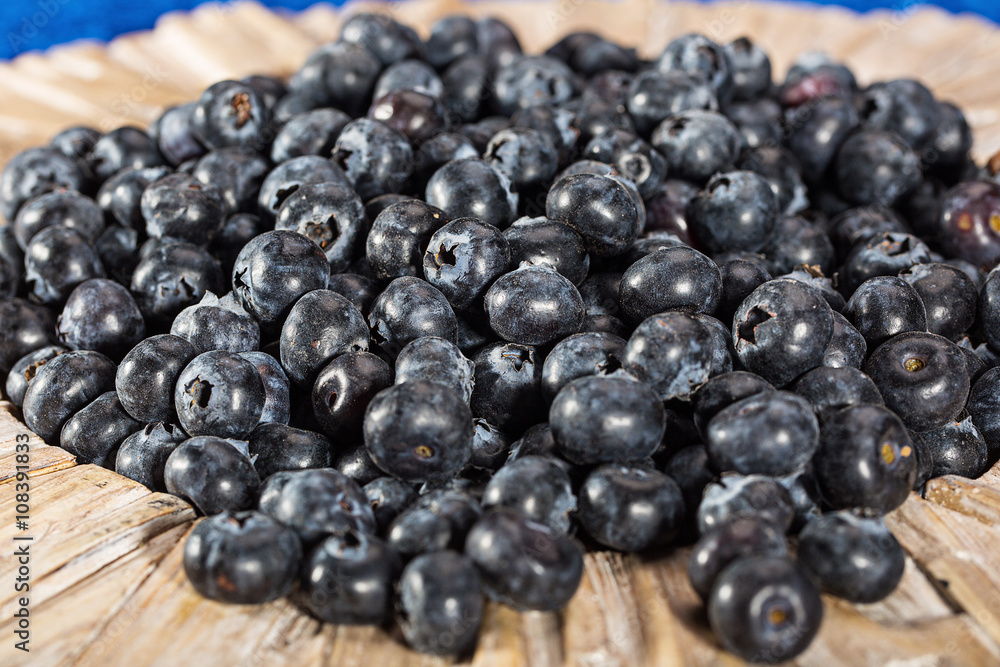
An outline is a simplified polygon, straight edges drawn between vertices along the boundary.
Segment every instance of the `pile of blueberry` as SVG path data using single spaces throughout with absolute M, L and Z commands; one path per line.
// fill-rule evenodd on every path
M 216 83 L 191 103 L 166 110 L 149 130 L 75 127 L 9 161 L 0 185 L 0 364 L 9 397 L 34 433 L 78 457 L 189 501 L 204 515 L 185 543 L 184 567 L 194 588 L 209 599 L 260 604 L 286 595 L 323 622 L 398 625 L 407 643 L 423 652 L 461 655 L 475 645 L 486 596 L 520 609 L 560 610 L 580 584 L 585 548 L 648 552 L 694 543 L 689 576 L 721 645 L 747 660 L 775 663 L 804 651 L 821 626 L 820 590 L 859 603 L 888 596 L 903 575 L 904 553 L 882 519 L 933 476 L 980 476 L 1000 456 L 1000 161 L 978 167 L 970 158 L 971 133 L 962 112 L 908 78 L 860 87 L 846 67 L 819 55 L 806 56 L 774 85 L 768 56 L 746 38 L 722 46 L 701 35 L 680 36 L 653 62 L 592 33 L 571 33 L 541 55 L 526 55 L 501 21 L 450 16 L 434 24 L 428 40 L 384 15 L 357 14 L 288 81 L 262 76 Z

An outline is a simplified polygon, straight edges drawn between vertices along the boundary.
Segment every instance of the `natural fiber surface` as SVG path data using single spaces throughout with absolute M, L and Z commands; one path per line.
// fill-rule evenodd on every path
M 32 535 L 31 654 L 13 650 L 15 558 L 0 559 L 0 665 L 319 665 L 436 665 L 448 662 L 414 653 L 386 630 L 321 625 L 284 601 L 258 607 L 224 606 L 200 598 L 185 581 L 181 566 L 182 541 L 196 517 L 185 503 L 93 466 L 76 466 L 71 455 L 31 437 L 31 520 L 26 534 L 15 530 L 14 438 L 27 430 L 10 404 L 0 402 L 0 544 L 10 545 L 15 534 Z M 708 5 L 630 0 L 623 2 L 420 2 L 378 6 L 422 30 L 448 11 L 499 15 L 515 26 L 527 50 L 539 50 L 573 28 L 596 30 L 654 54 L 677 34 L 699 30 L 721 41 L 748 34 L 771 53 L 779 76 L 803 50 L 825 49 L 849 63 L 863 80 L 918 75 L 940 96 L 963 105 L 975 129 L 979 159 L 1000 150 L 1000 33 L 984 23 L 929 10 L 859 17 L 845 11 L 739 2 Z M 23 147 L 41 143 L 66 125 L 89 124 L 106 130 L 125 123 L 147 124 L 164 106 L 191 99 L 214 80 L 257 72 L 288 74 L 320 43 L 336 37 L 342 14 L 324 6 L 284 18 L 254 4 L 206 6 L 191 14 L 166 16 L 153 32 L 123 37 L 106 47 L 84 44 L 59 47 L 44 55 L 26 55 L 0 68 L 0 165 Z M 909 555 L 902 585 L 886 601 L 872 605 L 852 605 L 827 597 L 825 623 L 813 644 L 794 665 L 1000 665 L 1000 468 L 975 481 L 946 477 L 929 483 L 925 500 L 914 495 L 888 521 Z M 581 588 L 564 612 L 519 614 L 501 605 L 489 604 L 478 648 L 469 661 L 475 665 L 734 665 L 740 662 L 717 647 L 685 573 L 687 549 L 652 558 L 589 553 Z

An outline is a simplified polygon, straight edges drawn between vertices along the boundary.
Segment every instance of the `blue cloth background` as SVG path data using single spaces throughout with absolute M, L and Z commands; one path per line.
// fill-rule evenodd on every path
M 152 28 L 158 15 L 171 10 L 193 8 L 203 0 L 0 0 L 0 58 L 9 58 L 25 51 L 39 49 L 80 38 L 109 39 L 121 33 Z M 953 12 L 974 12 L 1000 23 L 1000 0 L 938 0 L 933 3 Z M 838 4 L 859 11 L 881 8 L 903 11 L 915 5 L 915 0 L 815 0 L 821 4 Z M 313 4 L 316 0 L 262 0 L 266 5 L 291 9 L 301 9 Z M 344 0 L 334 0 L 333 4 L 342 4 Z

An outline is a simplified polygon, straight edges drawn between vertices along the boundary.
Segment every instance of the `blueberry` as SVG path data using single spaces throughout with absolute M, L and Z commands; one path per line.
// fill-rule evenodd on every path
M 857 405 L 840 410 L 826 419 L 821 430 L 820 447 L 814 459 L 816 479 L 824 500 L 835 509 L 858 509 L 868 514 L 887 513 L 904 503 L 913 484 L 915 473 L 914 448 L 903 423 L 891 410 L 875 405 Z
M 883 399 L 879 389 L 869 376 L 854 367 L 819 367 L 806 373 L 796 381 L 793 388 L 795 393 L 807 400 L 812 406 L 821 420 L 841 409 L 855 405 L 868 404 L 883 405 Z
M 863 124 L 869 128 L 896 132 L 910 148 L 919 149 L 925 146 L 932 138 L 941 119 L 940 110 L 933 95 L 923 84 L 911 79 L 897 79 L 875 83 L 862 92 L 859 102 Z
M 302 186 L 321 183 L 335 183 L 350 187 L 350 183 L 340 167 L 330 160 L 319 156 L 307 155 L 290 159 L 274 167 L 260 183 L 256 201 L 261 218 L 268 220 L 273 220 L 286 199 Z
M 197 162 L 192 172 L 192 176 L 205 185 L 213 187 L 223 199 L 229 213 L 243 212 L 250 213 L 257 213 L 258 192 L 270 170 L 270 166 L 266 159 L 253 149 L 241 147 L 226 147 L 210 151 Z M 322 160 L 330 172 L 334 171 L 328 161 Z M 276 170 L 277 175 L 272 182 L 287 170 Z M 269 214 L 273 216 L 274 211 L 268 209 Z
M 281 331 L 280 350 L 282 367 L 293 382 L 305 386 L 311 386 L 320 370 L 336 356 L 349 352 L 367 352 L 369 341 L 369 329 L 361 312 L 346 298 L 335 292 L 320 289 L 309 292 L 296 301 L 285 321 Z
M 857 329 L 864 336 L 869 348 L 874 348 L 892 337 L 905 332 L 925 332 L 927 327 L 926 311 L 918 293 L 912 285 L 897 276 L 878 276 L 870 279 L 861 284 L 850 298 L 844 310 L 844 315 Z
M 772 84 L 771 73 L 771 63 L 766 53 L 756 44 L 746 37 L 741 37 L 723 46 L 723 50 L 728 58 L 733 80 L 732 94 L 734 99 L 740 99 L 744 100 L 753 99 L 769 90 Z
M 411 485 L 389 476 L 384 476 L 367 483 L 363 488 L 374 514 L 378 530 L 380 534 L 384 533 L 393 520 L 402 512 L 413 503 L 417 496 Z
M 331 274 L 327 289 L 346 297 L 364 314 L 368 312 L 381 290 L 381 286 L 374 278 L 354 273 L 341 273 L 337 274 Z
M 0 330 L 0 372 L 6 373 L 17 360 L 38 349 L 53 343 L 54 318 L 52 312 L 46 307 L 30 303 L 22 298 L 0 298 L 0 320 L 6 324 Z
M 30 383 L 39 369 L 57 356 L 69 350 L 59 345 L 49 345 L 28 353 L 16 361 L 11 367 L 6 379 L 5 390 L 7 398 L 18 408 L 22 407 L 25 394 Z
M 716 252 L 731 249 L 754 251 L 761 250 L 771 238 L 777 224 L 779 205 L 771 186 L 766 178 L 751 171 L 731 171 L 713 176 L 704 188 L 688 205 L 687 218 L 695 235 L 708 250 Z
M 430 33 L 426 43 L 427 53 L 427 61 L 436 68 L 441 69 L 463 56 L 477 53 L 479 48 L 477 36 L 477 28 L 475 22 L 466 16 L 456 15 L 448 15 L 438 20 L 431 26 Z
M 270 152 L 271 161 L 277 164 L 293 158 L 305 155 L 315 155 L 324 156 L 330 154 L 340 133 L 351 119 L 345 112 L 332 108 L 315 108 L 295 115 L 282 125 L 271 145 Z
M 404 59 L 423 55 L 424 45 L 413 29 L 398 22 L 387 14 L 359 12 L 350 17 L 341 27 L 340 38 L 344 43 L 357 44 L 366 48 L 377 57 L 386 66 Z
M 964 355 L 954 343 L 936 334 L 908 332 L 893 337 L 874 350 L 865 365 L 865 371 L 879 389 L 887 407 L 893 410 L 909 428 L 915 431 L 925 431 L 940 427 L 956 419 L 964 408 L 970 386 L 969 371 Z
M 566 605 L 575 593 L 583 575 L 583 552 L 580 546 L 570 538 L 513 510 L 499 508 L 486 513 L 472 528 L 466 540 L 465 552 L 482 575 L 483 587 L 490 597 L 519 609 L 552 610 L 559 609 Z
M 735 560 L 719 575 L 708 602 L 708 614 L 711 627 L 724 647 L 741 658 L 752 662 L 775 663 L 791 659 L 803 652 L 818 632 L 823 616 L 822 601 L 814 585 L 802 567 L 785 557 L 763 556 L 748 556 Z
M 128 290 L 118 283 L 100 277 L 83 282 L 73 290 L 56 322 L 56 335 L 60 342 L 71 349 L 85 349 L 100 352 L 114 359 L 119 359 L 124 351 L 131 348 L 145 337 L 146 329 L 142 314 Z
M 474 432 L 471 456 L 465 470 L 466 473 L 484 470 L 495 472 L 504 464 L 510 454 L 511 442 L 507 435 L 484 419 L 477 418 L 473 419 Z
M 973 180 L 959 183 L 945 193 L 941 205 L 941 214 L 935 234 L 944 252 L 948 255 L 965 260 L 984 270 L 990 270 L 1000 259 L 1000 205 L 1000 183 L 982 180 Z
M 393 370 L 383 359 L 366 352 L 347 352 L 336 357 L 320 371 L 313 386 L 311 399 L 314 415 L 323 431 L 330 437 L 336 439 L 360 439 L 365 411 L 370 401 L 375 395 L 393 384 Z
M 152 422 L 125 438 L 118 449 L 115 460 L 115 471 L 120 474 L 144 485 L 152 491 L 167 492 L 164 476 L 166 462 L 170 455 L 186 438 L 180 428 L 170 423 Z
M 540 456 L 524 456 L 499 468 L 490 480 L 483 493 L 482 503 L 484 510 L 495 506 L 508 508 L 518 511 L 530 520 L 541 523 L 560 533 L 568 533 L 571 526 L 570 514 L 576 510 L 576 499 L 572 490 L 570 478 L 560 465 L 549 458 Z
M 97 251 L 84 235 L 75 229 L 58 225 L 47 227 L 34 235 L 25 250 L 25 278 L 30 297 L 39 304 L 55 304 L 64 302 L 77 285 L 93 278 L 104 278 L 105 272 Z
M 534 265 L 548 265 L 575 284 L 579 286 L 587 276 L 590 266 L 590 258 L 582 237 L 565 224 L 544 217 L 530 218 L 525 217 L 517 220 L 503 233 L 510 246 L 510 266 L 519 266 L 524 262 Z
M 414 157 L 415 161 L 414 172 L 412 180 L 413 186 L 419 191 L 425 190 L 428 181 L 435 172 L 447 163 L 456 160 L 479 157 L 480 152 L 470 139 L 459 131 L 441 132 L 426 140 L 416 148 Z
M 405 59 L 394 63 L 384 69 L 376 82 L 372 95 L 372 100 L 378 100 L 390 93 L 402 91 L 413 91 L 434 98 L 441 99 L 444 89 L 443 82 L 433 67 L 426 62 L 418 59 Z M 435 129 L 440 132 L 440 127 Z
M 275 230 L 262 234 L 249 242 L 239 254 L 233 269 L 233 292 L 243 308 L 258 320 L 265 329 L 278 327 L 299 297 L 309 292 L 326 288 L 330 272 L 330 267 L 321 249 L 306 237 L 293 231 Z
M 550 219 L 565 223 L 582 237 L 589 252 L 598 256 L 615 256 L 627 251 L 638 235 L 644 211 L 640 211 L 642 204 L 634 199 L 628 187 L 623 182 L 607 176 L 583 173 L 558 179 L 547 193 L 545 215 Z
M 578 378 L 593 375 L 603 375 L 608 376 L 624 373 L 622 360 L 626 341 L 616 335 L 605 333 L 582 333 L 570 336 L 559 342 L 546 357 L 542 367 L 542 389 L 546 398 L 551 401 L 565 385 Z
M 799 535 L 798 554 L 799 561 L 816 579 L 824 591 L 855 603 L 873 603 L 885 598 L 895 589 L 903 575 L 905 563 L 905 552 L 881 518 L 863 518 L 845 511 L 827 513 L 809 522 Z
M 353 260 L 355 251 L 367 226 L 362 201 L 349 187 L 336 183 L 304 184 L 285 199 L 278 212 L 275 223 L 275 229 L 295 231 L 310 239 L 323 250 L 333 272 L 337 273 L 347 269 Z
M 773 524 L 750 515 L 735 517 L 703 534 L 693 548 L 688 565 L 688 575 L 692 586 L 704 602 L 709 599 L 715 582 L 726 567 L 733 562 L 743 557 L 752 556 L 787 557 L 789 549 L 783 532 Z
M 676 537 L 685 517 L 685 505 L 681 488 L 668 476 L 658 471 L 637 465 L 605 464 L 590 473 L 580 490 L 580 521 L 587 533 L 602 545 L 622 551 L 639 551 L 671 542 Z
M 445 108 L 437 96 L 417 90 L 402 89 L 390 91 L 376 96 L 368 112 L 369 118 L 383 123 L 403 136 L 414 145 L 418 145 L 440 133 L 448 125 Z
M 664 434 L 665 420 L 662 406 L 657 395 L 652 388 L 644 383 L 622 377 L 591 376 L 574 380 L 561 389 L 555 398 L 549 412 L 549 421 L 559 452 L 572 463 L 591 464 L 620 461 L 637 461 L 649 456 L 657 449 Z
M 968 330 L 974 323 L 977 311 L 976 287 L 972 280 L 961 270 L 951 265 L 939 263 L 925 263 L 912 266 L 899 272 L 899 276 L 915 287 L 925 307 L 928 331 L 954 340 Z M 994 320 L 984 316 L 983 321 L 987 324 Z M 988 327 L 983 332 L 988 334 Z
M 260 479 L 251 462 L 233 441 L 213 436 L 198 436 L 186 440 L 176 447 L 167 459 L 164 469 L 165 486 L 169 492 L 190 501 L 201 513 L 210 516 L 226 511 L 233 512 L 252 509 L 256 503 L 260 485 Z
M 150 327 L 166 325 L 184 309 L 199 302 L 207 292 L 223 293 L 223 278 L 220 265 L 207 251 L 195 245 L 179 242 L 166 242 L 152 249 L 137 265 L 132 276 L 130 289 L 142 313 Z
M 349 183 L 364 200 L 385 193 L 400 192 L 412 171 L 414 163 L 412 147 L 405 137 L 387 124 L 368 118 L 359 118 L 348 123 L 337 138 L 332 154 L 331 160 L 342 168 Z
M 784 533 L 791 525 L 795 515 L 795 509 L 791 494 L 774 478 L 762 475 L 742 475 L 730 473 L 721 476 L 706 486 L 697 513 L 697 522 L 700 534 L 704 534 L 713 529 L 741 516 L 752 516 L 761 521 L 767 522 Z
M 709 327 L 687 313 L 671 311 L 651 316 L 638 325 L 627 342 L 622 361 L 626 370 L 651 386 L 661 400 L 689 397 L 708 380 L 712 369 L 714 353 L 713 335 Z
M 498 171 L 506 175 L 518 189 L 526 188 L 546 183 L 555 175 L 558 167 L 558 154 L 555 146 L 547 134 L 538 130 L 520 127 L 515 127 L 501 130 L 491 138 L 484 154 L 484 159 Z
M 592 138 L 583 149 L 582 157 L 613 165 L 622 176 L 635 183 L 641 195 L 648 197 L 659 187 L 666 175 L 666 160 L 649 143 L 632 133 L 621 129 L 611 128 Z M 647 72 L 638 77 L 637 82 L 650 75 L 656 81 L 665 78 L 654 72 Z M 632 99 L 639 99 L 646 93 L 640 89 Z M 654 123 L 658 123 L 668 113 L 664 113 L 661 117 L 655 118 Z
M 734 76 L 734 69 L 729 57 L 727 50 L 704 35 L 691 33 L 677 37 L 668 44 L 656 63 L 656 68 L 661 72 L 680 71 L 702 78 L 712 86 L 721 102 L 726 102 L 733 96 Z
M 461 549 L 469 530 L 482 513 L 482 509 L 473 498 L 462 492 L 451 490 L 443 490 L 429 493 L 417 499 L 391 522 L 386 532 L 387 540 L 391 547 L 408 560 L 423 553 L 445 549 Z
M 831 339 L 833 331 L 833 312 L 821 294 L 797 281 L 787 279 L 771 280 L 757 288 L 739 307 L 734 317 L 733 336 L 736 354 L 747 369 L 760 375 L 777 386 L 783 386 L 822 362 L 824 352 Z
M 289 424 L 291 407 L 290 398 L 290 383 L 280 363 L 276 358 L 278 350 L 274 350 L 275 356 L 269 353 L 253 350 L 236 352 L 237 356 L 251 363 L 257 370 L 263 384 L 265 400 L 258 424 L 272 423 Z
M 305 547 L 313 546 L 330 535 L 344 536 L 352 532 L 373 534 L 376 525 L 374 515 L 365 495 L 358 484 L 336 470 L 325 468 L 293 471 L 285 478 L 274 496 L 265 505 L 262 492 L 260 509 L 295 530 Z
M 714 174 L 730 170 L 734 166 L 741 148 L 741 137 L 735 125 L 723 115 L 717 112 L 703 109 L 690 109 L 669 116 L 653 131 L 650 142 L 666 159 L 668 174 L 702 184 Z
M 39 368 L 28 386 L 24 396 L 22 411 L 26 425 L 48 443 L 57 443 L 60 431 L 68 419 L 102 394 L 114 389 L 115 364 L 103 354 L 91 351 L 71 351 L 57 356 Z
M 14 234 L 21 249 L 25 249 L 36 234 L 43 229 L 56 225 L 72 228 L 81 233 L 89 242 L 94 243 L 105 229 L 105 223 L 102 211 L 94 200 L 77 192 L 69 190 L 59 190 L 44 194 L 29 200 L 19 209 L 16 217 L 12 222 Z
M 550 267 L 544 266 L 525 266 L 504 275 L 497 279 L 485 294 L 485 306 L 491 328 L 502 338 L 511 342 L 539 346 L 578 332 L 584 316 L 583 302 L 576 288 L 570 281 Z
M 493 87 L 494 102 L 499 112 L 509 116 L 519 109 L 526 108 L 540 104 L 558 104 L 568 101 L 576 92 L 576 84 L 574 74 L 565 63 L 549 56 L 522 56 L 499 68 L 496 74 Z
M 490 104 L 490 88 L 493 77 L 493 67 L 486 57 L 473 54 L 468 54 L 455 59 L 442 73 L 443 101 L 450 116 L 458 120 L 468 122 L 478 119 L 488 111 Z
M 474 217 L 501 229 L 507 226 L 514 218 L 517 207 L 518 198 L 506 176 L 492 168 L 486 161 L 478 158 L 456 159 L 445 164 L 433 174 L 427 184 L 425 196 L 427 203 L 444 211 L 448 218 Z
M 868 240 L 857 242 L 845 260 L 844 266 L 838 275 L 841 288 L 846 294 L 853 293 L 861 283 L 875 276 L 893 276 L 912 267 L 930 262 L 931 258 L 930 251 L 926 244 L 918 238 L 910 234 L 895 232 L 886 232 L 872 235 Z
M 765 392 L 771 391 L 775 388 L 764 379 L 752 373 L 744 371 L 734 371 L 715 376 L 707 382 L 695 393 L 693 404 L 694 412 L 693 419 L 700 432 L 704 432 L 711 419 L 726 407 L 750 397 Z
M 378 538 L 361 533 L 348 532 L 343 535 L 334 535 L 324 540 L 304 557 L 299 593 L 296 597 L 310 613 L 322 621 L 331 623 L 376 625 L 381 623 L 388 617 L 392 607 L 393 595 L 392 585 L 401 568 L 398 556 Z
M 935 429 L 921 433 L 911 433 L 917 451 L 922 463 L 925 456 L 929 459 L 930 476 L 935 477 L 952 474 L 974 479 L 980 477 L 989 468 L 989 448 L 970 416 L 964 415 Z
M 231 146 L 258 147 L 269 130 L 271 111 L 260 92 L 251 85 L 235 81 L 221 81 L 212 85 L 202 93 L 192 114 L 192 125 L 195 136 L 202 144 L 212 149 Z
M 85 177 L 79 164 L 73 159 L 51 148 L 30 148 L 13 156 L 0 174 L 0 213 L 9 221 L 13 221 L 22 205 L 30 199 L 62 188 L 79 191 L 85 188 Z
M 840 146 L 859 123 L 857 111 L 849 99 L 839 96 L 830 96 L 817 99 L 814 103 L 789 111 L 785 118 L 790 126 L 788 141 L 789 150 L 794 154 L 802 168 L 803 177 L 810 183 L 819 181 L 833 163 Z
M 258 423 L 263 410 L 265 399 L 264 385 L 260 375 L 254 365 L 236 354 L 225 351 L 210 351 L 197 356 L 180 372 L 174 392 L 174 402 L 180 424 L 189 435 L 217 436 L 221 438 L 245 438 Z
M 988 276 L 980 292 L 978 306 L 983 335 L 991 347 L 1000 349 L 1000 270 L 992 270 Z M 947 336 L 948 332 L 934 331 L 933 325 L 937 320 L 938 311 L 933 307 L 957 313 L 954 317 L 964 316 L 966 318 L 976 310 L 975 301 L 970 305 L 968 300 L 970 284 L 966 283 L 961 276 L 955 275 L 954 282 L 950 284 L 955 288 L 962 284 L 960 295 L 966 299 L 954 298 L 945 298 L 952 295 L 943 289 L 939 299 L 922 297 L 928 312 L 928 330 Z M 921 283 L 913 282 L 914 286 L 920 291 Z M 964 319 L 960 322 L 965 323 L 968 319 Z M 955 326 L 952 330 L 959 328 Z
M 108 221 L 117 223 L 127 228 L 131 228 L 144 233 L 147 226 L 141 212 L 141 197 L 148 185 L 170 175 L 172 171 L 167 167 L 160 166 L 140 169 L 127 168 L 114 174 L 103 183 L 97 193 L 95 199 Z
M 329 467 L 332 461 L 331 442 L 318 433 L 290 427 L 279 423 L 266 423 L 258 426 L 248 435 L 249 453 L 254 459 L 254 466 L 261 478 L 265 479 L 276 472 Z
M 173 174 L 151 183 L 142 194 L 140 205 L 148 236 L 156 238 L 167 237 L 204 246 L 211 241 L 222 226 L 226 209 L 222 196 L 213 186 L 207 185 L 191 176 L 180 174 Z
M 822 366 L 837 368 L 849 367 L 860 368 L 865 360 L 868 348 L 866 340 L 850 321 L 837 311 L 832 311 L 833 319 L 833 334 L 824 352 Z
M 113 390 L 99 396 L 68 419 L 61 429 L 59 443 L 61 447 L 77 457 L 78 464 L 90 463 L 110 468 L 114 465 L 117 447 L 142 425 L 124 411 L 117 395 Z
M 414 380 L 382 390 L 369 402 L 364 421 L 364 436 L 367 449 L 379 468 L 405 481 L 419 482 L 451 476 L 463 467 L 469 459 L 473 432 L 471 412 L 458 393 L 443 385 L 421 380 Z
M 669 310 L 677 310 L 692 313 L 713 313 L 720 299 L 722 290 L 722 277 L 718 266 L 704 254 L 686 246 L 677 246 L 652 252 L 633 264 L 623 275 L 619 299 L 625 315 L 631 322 L 640 322 L 651 315 Z
M 364 485 L 386 474 L 375 464 L 363 441 L 343 446 L 335 455 L 335 462 L 333 467 L 338 471 L 359 485 Z
M 495 280 L 506 272 L 511 262 L 510 246 L 507 239 L 497 228 L 474 218 L 459 218 L 448 223 L 436 230 L 429 240 L 426 251 L 423 256 L 423 273 L 427 281 L 439 289 L 455 309 L 469 309 Z
M 970 393 L 967 405 L 967 409 L 974 424 L 984 438 L 989 450 L 989 461 L 995 461 L 1000 455 L 1000 369 L 992 368 L 986 372 L 977 380 Z
M 437 336 L 453 342 L 457 341 L 457 322 L 454 311 L 443 294 L 433 286 L 419 278 L 406 276 L 393 280 L 376 299 L 368 316 L 373 338 L 381 351 L 394 358 L 404 345 L 418 338 L 426 336 Z
M 541 392 L 542 361 L 540 353 L 532 346 L 499 342 L 483 346 L 472 359 L 475 366 L 474 387 L 470 405 L 474 415 L 486 420 L 506 432 L 516 434 L 545 419 L 545 403 Z
M 318 104 L 340 109 L 351 115 L 362 114 L 370 102 L 372 89 L 382 69 L 380 59 L 368 49 L 355 43 L 340 41 L 326 43 L 310 55 L 298 72 L 291 77 L 289 84 L 291 94 L 306 94 Z
M 146 132 L 136 127 L 124 126 L 111 131 L 96 142 L 86 158 L 86 163 L 98 181 L 103 181 L 125 168 L 140 169 L 164 165 L 165 161 L 154 139 Z
M 126 412 L 141 422 L 170 422 L 175 419 L 174 404 L 174 388 L 181 372 L 199 352 L 185 340 L 173 335 L 163 334 L 150 337 L 140 342 L 126 354 L 118 368 L 115 383 L 122 405 Z
M 804 468 L 819 446 L 819 425 L 809 402 L 797 395 L 782 391 L 760 393 L 738 401 L 722 409 L 708 422 L 705 434 L 705 442 L 717 468 L 722 471 L 735 471 L 744 474 L 761 474 L 773 476 L 790 475 Z
M 840 192 L 848 200 L 858 205 L 879 204 L 891 207 L 919 184 L 920 178 L 919 158 L 901 138 L 893 132 L 870 129 L 864 129 L 850 135 L 841 146 L 836 156 L 834 168 Z
M 396 614 L 403 636 L 408 645 L 421 652 L 442 655 L 458 655 L 470 650 L 475 645 L 483 615 L 482 585 L 480 575 L 470 559 L 453 551 L 439 551 L 419 556 L 409 563 L 403 571 L 397 587 Z
M 384 279 L 422 275 L 423 255 L 429 247 L 431 236 L 448 221 L 443 211 L 419 200 L 408 200 L 392 204 L 380 212 L 374 220 L 366 242 L 366 256 L 376 278 Z
M 237 301 L 232 292 L 225 295 L 220 299 L 210 292 L 206 292 L 200 302 L 184 309 L 175 317 L 170 328 L 172 334 L 186 340 L 200 352 L 215 350 L 223 350 L 237 352 L 256 350 L 260 342 L 260 330 L 256 320 L 248 314 Z
M 193 119 L 197 103 L 191 102 L 167 108 L 154 122 L 149 131 L 150 136 L 154 139 L 159 150 L 169 164 L 176 166 L 192 160 L 198 159 L 206 153 L 207 149 L 195 135 Z
M 249 511 L 235 513 L 225 512 L 201 521 L 192 531 L 185 542 L 183 562 L 187 578 L 198 592 L 205 597 L 217 601 L 238 604 L 259 604 L 277 599 L 291 592 L 295 584 L 302 558 L 302 548 L 294 532 L 277 521 L 258 512 Z
M 455 344 L 442 338 L 429 336 L 415 339 L 409 343 L 402 349 L 395 362 L 395 383 L 399 384 L 412 380 L 425 380 L 438 383 L 449 387 L 458 393 L 468 403 L 471 399 L 474 383 L 474 364 L 464 356 Z

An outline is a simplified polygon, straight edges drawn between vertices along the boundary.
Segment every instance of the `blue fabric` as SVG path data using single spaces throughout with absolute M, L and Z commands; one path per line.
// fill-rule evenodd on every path
M 28 50 L 44 49 L 51 45 L 82 38 L 109 39 L 121 33 L 152 28 L 157 16 L 170 10 L 190 9 L 199 4 L 201 0 L 0 0 L 0 58 L 9 58 Z M 934 3 L 952 12 L 974 12 L 1000 23 L 1000 0 L 939 0 Z M 904 12 L 917 4 L 914 0 L 816 0 L 820 4 L 837 4 L 859 11 L 881 8 Z M 315 0 L 263 0 L 266 5 L 291 9 L 302 9 L 312 4 Z M 335 0 L 332 4 L 342 4 L 344 0 Z

